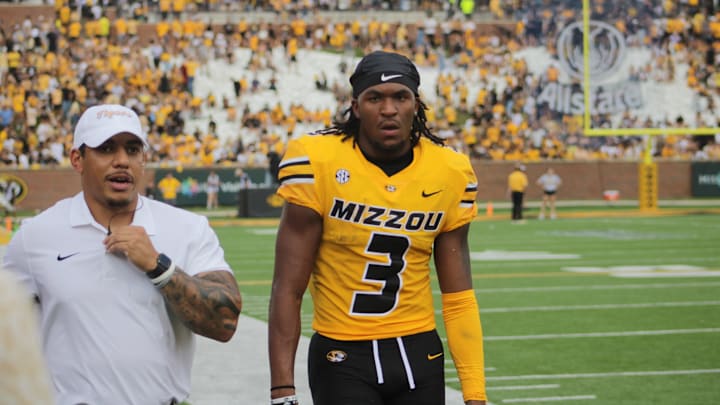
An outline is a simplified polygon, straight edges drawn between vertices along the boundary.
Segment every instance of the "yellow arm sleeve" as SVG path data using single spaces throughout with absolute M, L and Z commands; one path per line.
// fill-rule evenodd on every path
M 475 400 L 487 400 L 485 384 L 483 338 L 478 306 L 473 290 L 442 294 L 443 317 L 450 351 L 458 374 L 462 389 L 464 401 Z

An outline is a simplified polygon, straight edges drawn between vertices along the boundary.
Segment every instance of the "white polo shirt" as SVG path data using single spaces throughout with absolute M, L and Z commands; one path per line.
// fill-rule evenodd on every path
M 5 267 L 16 274 L 32 293 L 40 298 L 43 347 L 56 391 L 57 405 L 87 404 L 92 405 L 153 405 L 168 404 L 172 398 L 183 400 L 189 395 L 191 370 L 195 345 L 194 334 L 169 311 L 162 296 L 145 274 L 124 258 L 106 252 L 102 242 L 108 231 L 93 219 L 81 193 L 71 198 L 62 200 L 36 217 L 25 220 L 8 245 L 4 262 Z M 165 253 L 184 271 L 191 275 L 214 270 L 231 271 L 218 240 L 205 217 L 141 196 L 132 224 L 144 227 L 157 251 Z

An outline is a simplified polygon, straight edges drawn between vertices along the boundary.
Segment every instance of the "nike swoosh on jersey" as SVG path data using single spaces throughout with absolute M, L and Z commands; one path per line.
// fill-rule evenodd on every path
M 380 79 L 383 82 L 397 78 L 402 77 L 402 75 L 401 74 L 389 75 L 382 74 Z
M 433 192 L 428 193 L 423 190 L 421 195 L 426 198 L 432 196 L 441 192 L 443 190 L 440 190 Z
M 81 252 L 77 252 L 73 253 L 63 256 L 60 254 L 58 254 L 57 259 L 57 261 L 62 261 L 80 253 Z
M 440 353 L 434 354 L 427 354 L 427 359 L 429 360 L 433 360 L 443 355 L 443 354 L 441 351 Z

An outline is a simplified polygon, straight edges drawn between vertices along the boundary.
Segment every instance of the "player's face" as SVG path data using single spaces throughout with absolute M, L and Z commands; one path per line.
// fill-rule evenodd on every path
M 145 156 L 141 140 L 133 134 L 123 133 L 114 136 L 96 148 L 85 147 L 83 155 L 77 150 L 72 150 L 71 159 L 74 169 L 80 173 L 83 191 L 91 209 L 97 207 L 107 208 L 112 210 L 132 208 L 129 206 L 136 201 L 138 191 L 137 187 L 144 174 L 144 168 Z
M 413 92 L 407 87 L 398 83 L 385 83 L 370 87 L 361 93 L 358 98 L 353 100 L 352 105 L 353 114 L 360 120 L 358 143 L 362 150 L 372 158 L 388 160 L 402 156 L 411 148 L 410 137 L 414 117 L 418 107 L 417 100 Z

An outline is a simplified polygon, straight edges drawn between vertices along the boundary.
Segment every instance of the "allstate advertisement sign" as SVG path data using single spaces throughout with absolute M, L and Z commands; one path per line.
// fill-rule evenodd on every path
M 601 21 L 589 21 L 589 61 L 591 90 L 590 103 L 592 114 L 612 114 L 640 108 L 644 105 L 640 83 L 629 80 L 617 80 L 618 74 L 622 74 L 621 69 L 627 53 L 624 35 L 613 26 Z M 550 82 L 545 84 L 537 100 L 538 105 L 547 104 L 549 109 L 565 114 L 579 115 L 584 113 L 585 108 L 582 85 L 584 78 L 583 35 L 583 22 L 572 22 L 560 32 L 556 44 L 557 54 L 560 66 L 573 83 Z

